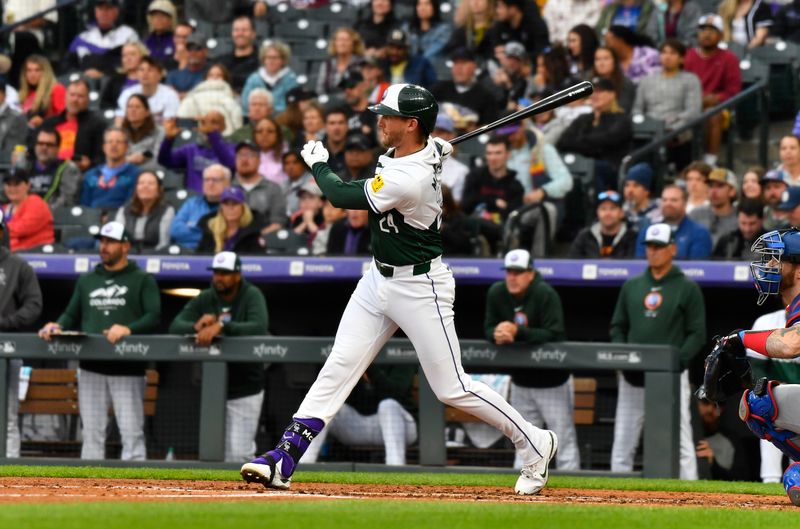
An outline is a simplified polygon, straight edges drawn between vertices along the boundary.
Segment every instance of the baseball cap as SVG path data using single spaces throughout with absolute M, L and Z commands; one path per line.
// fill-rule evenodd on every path
M 711 171 L 708 178 L 709 182 L 718 182 L 727 184 L 734 188 L 738 194 L 739 188 L 739 183 L 737 177 L 733 172 L 725 168 L 718 167 Z
M 661 246 L 665 246 L 674 243 L 674 235 L 672 229 L 668 224 L 662 223 L 651 224 L 647 229 L 644 240 L 645 244 L 652 244 Z
M 524 45 L 519 42 L 515 41 L 510 41 L 505 44 L 504 48 L 504 52 L 507 57 L 511 57 L 523 60 L 526 58 L 526 53 Z
M 649 190 L 651 189 L 653 174 L 651 167 L 647 163 L 643 162 L 642 163 L 636 164 L 629 169 L 625 177 L 625 182 L 634 181 Z
M 526 250 L 522 249 L 516 249 L 508 252 L 505 257 L 503 269 L 508 270 L 533 270 L 533 264 L 530 253 Z
M 243 148 L 248 148 L 256 152 L 260 152 L 259 148 L 253 141 L 249 140 L 244 140 L 237 143 L 235 149 L 236 154 Z
M 309 181 L 304 184 L 298 189 L 297 193 L 298 197 L 304 193 L 308 193 L 314 196 L 321 197 L 323 196 L 323 193 L 319 186 L 313 181 Z
M 236 253 L 229 251 L 224 251 L 216 254 L 213 259 L 211 266 L 207 267 L 207 270 L 229 272 L 241 272 L 241 261 L 239 257 Z
M 599 90 L 606 91 L 615 91 L 616 89 L 614 83 L 610 79 L 603 77 L 595 77 L 592 81 L 595 91 Z
M 597 195 L 597 206 L 607 201 L 611 202 L 620 207 L 622 206 L 622 196 L 617 191 L 609 190 L 601 192 Z
M 175 19 L 177 14 L 176 9 L 173 3 L 169 0 L 153 0 L 149 5 L 147 9 L 148 14 L 156 12 L 160 12 L 166 14 Z
M 358 150 L 365 151 L 372 150 L 375 146 L 373 141 L 365 135 L 360 133 L 354 133 L 349 135 L 348 136 L 344 145 L 345 150 Z
M 105 238 L 120 242 L 128 241 L 131 239 L 130 234 L 125 228 L 123 224 L 115 221 L 111 221 L 103 225 L 99 232 L 95 236 L 96 239 Z
M 406 33 L 402 29 L 396 28 L 391 31 L 389 36 L 387 39 L 386 44 L 390 46 L 397 46 L 404 47 L 408 46 L 407 37 Z
M 288 91 L 286 95 L 286 99 L 288 104 L 293 104 L 298 102 L 303 101 L 314 99 L 317 97 L 317 93 L 315 91 L 307 89 L 301 85 L 298 86 Z
M 701 16 L 698 20 L 697 26 L 700 28 L 703 27 L 708 26 L 712 27 L 716 29 L 720 32 L 724 32 L 724 26 L 722 17 L 720 15 L 713 13 L 708 13 Z
M 453 133 L 455 132 L 454 121 L 446 114 L 441 113 L 437 116 L 435 124 L 434 129 L 438 129 Z
M 759 183 L 763 185 L 769 182 L 780 182 L 786 184 L 788 187 L 788 184 L 783 176 L 783 172 L 779 169 L 774 169 L 767 171 L 761 178 Z
M 220 197 L 220 203 L 227 201 L 235 202 L 240 204 L 245 202 L 245 193 L 243 189 L 239 187 L 235 186 L 230 186 L 223 191 Z
M 451 52 L 450 59 L 453 61 L 468 61 L 475 62 L 477 61 L 475 53 L 471 50 L 465 47 L 460 47 Z
M 783 211 L 791 211 L 800 205 L 800 187 L 792 186 L 782 193 L 781 201 L 775 208 L 776 210 Z
M 364 78 L 360 71 L 356 69 L 349 68 L 345 72 L 338 86 L 343 89 L 353 88 L 355 87 L 364 80 Z
M 26 170 L 22 169 L 16 169 L 12 171 L 7 171 L 2 174 L 2 182 L 18 181 L 27 182 L 30 180 L 30 175 Z
M 197 32 L 194 32 L 187 38 L 186 43 L 186 47 L 194 46 L 203 49 L 207 49 L 207 37 L 201 33 Z

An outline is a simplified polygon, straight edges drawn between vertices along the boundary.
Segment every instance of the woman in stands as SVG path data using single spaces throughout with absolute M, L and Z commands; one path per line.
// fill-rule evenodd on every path
M 316 89 L 317 93 L 331 95 L 343 92 L 339 85 L 346 71 L 351 67 L 358 64 L 364 53 L 364 45 L 360 35 L 351 28 L 347 27 L 340 27 L 334 33 L 330 40 L 329 47 L 329 56 L 320 66 Z
M 19 98 L 22 109 L 26 116 L 30 128 L 34 129 L 40 126 L 44 119 L 61 113 L 65 108 L 66 88 L 56 80 L 49 60 L 40 55 L 31 55 L 25 61 L 20 73 Z
M 606 46 L 613 50 L 619 59 L 620 66 L 625 74 L 632 82 L 636 83 L 649 74 L 661 69 L 659 52 L 654 47 L 654 43 L 650 38 L 637 34 L 627 27 L 619 25 L 612 25 L 607 31 L 604 36 Z
M 452 26 L 449 22 L 442 20 L 440 0 L 416 0 L 414 13 L 410 22 L 404 25 L 404 29 L 409 38 L 410 50 L 411 55 L 421 54 L 431 62 L 442 59 L 444 50 L 452 34 Z
M 615 51 L 608 47 L 604 46 L 599 46 L 596 51 L 594 58 L 594 66 L 592 74 L 592 78 L 601 78 L 610 80 L 613 84 L 619 106 L 628 114 L 632 109 L 636 94 L 636 86 L 624 73 L 621 68 L 619 59 Z
M 723 20 L 723 40 L 727 42 L 734 42 L 744 47 L 751 48 L 763 45 L 769 33 L 769 29 L 772 24 L 772 13 L 767 2 L 760 0 L 723 0 L 719 7 L 719 14 Z
M 151 56 L 162 62 L 171 60 L 175 50 L 173 37 L 177 21 L 177 11 L 173 3 L 169 0 L 154 0 L 149 5 L 147 9 L 147 20 L 149 32 L 148 36 L 144 39 L 144 43 L 149 50 Z
M 121 66 L 115 74 L 110 78 L 101 95 L 101 108 L 116 108 L 118 99 L 123 90 L 139 83 L 139 78 L 138 71 L 142 58 L 149 55 L 149 51 L 141 42 L 133 42 L 123 45 L 121 53 Z
M 156 124 L 150 109 L 148 98 L 141 94 L 132 94 L 127 102 L 122 128 L 126 131 L 130 140 L 127 157 L 127 161 L 138 166 L 143 169 L 153 169 L 158 166 L 155 160 L 164 136 L 164 131 L 162 127 Z
M 450 39 L 444 50 L 448 53 L 460 48 L 468 48 L 482 59 L 487 60 L 493 57 L 494 52 L 488 39 L 484 38 L 494 22 L 494 0 L 462 0 L 459 5 L 454 16 L 454 28 Z
M 115 220 L 123 224 L 132 235 L 131 243 L 134 251 L 151 250 L 163 250 L 168 246 L 170 225 L 175 214 L 174 208 L 166 202 L 164 189 L 160 179 L 153 171 L 144 171 L 138 176 L 133 196 L 123 207 L 118 210 Z
M 238 253 L 264 253 L 265 249 L 260 233 L 265 224 L 264 220 L 259 213 L 252 211 L 246 203 L 244 190 L 238 187 L 232 186 L 225 189 L 221 195 L 219 210 L 202 217 L 198 223 L 202 230 L 202 237 L 197 249 L 197 253 L 214 254 L 223 251 L 232 251 Z
M 45 244 L 50 244 L 54 242 L 54 235 L 53 216 L 46 202 L 36 194 L 31 194 L 29 176 L 25 171 L 18 170 L 14 173 L 6 173 L 3 179 L 3 191 L 8 201 L 2 208 L 4 222 L 8 233 L 10 250 L 14 252 L 28 249 Z
M 365 51 L 365 55 L 370 56 L 384 57 L 387 38 L 393 29 L 400 27 L 400 24 L 395 17 L 393 10 L 393 4 L 392 0 L 371 0 L 369 8 L 365 10 L 361 17 L 355 24 L 353 29 L 361 36 L 364 42 Z
M 533 79 L 533 89 L 534 93 L 538 93 L 544 90 L 548 90 L 556 92 L 568 87 L 575 82 L 570 73 L 570 67 L 568 61 L 567 52 L 565 48 L 559 44 L 555 44 L 552 48 L 546 49 L 543 53 L 539 54 L 536 60 L 536 72 Z
M 687 193 L 687 199 L 686 214 L 688 215 L 695 209 L 709 205 L 709 176 L 713 167 L 702 161 L 694 161 L 685 167 L 678 180 L 683 180 Z
M 692 0 L 667 0 L 664 4 L 664 8 L 663 13 L 659 13 L 657 24 L 657 31 L 656 42 L 660 44 L 665 40 L 670 38 L 677 39 L 688 46 L 695 46 L 697 42 L 697 22 L 703 13 L 703 8 L 696 2 Z
M 260 151 L 260 158 L 259 173 L 269 180 L 286 188 L 289 179 L 283 169 L 283 155 L 286 150 L 286 145 L 283 136 L 281 127 L 274 118 L 265 118 L 254 124 L 253 133 L 254 141 Z
M 764 176 L 766 172 L 764 168 L 760 166 L 750 166 L 742 177 L 742 197 L 758 201 L 764 204 L 762 191 L 761 180 Z
M 780 164 L 778 168 L 782 171 L 787 184 L 791 186 L 796 186 L 800 185 L 800 138 L 793 135 L 786 135 L 780 140 L 779 150 Z
M 569 67 L 569 71 L 570 75 L 577 79 L 588 80 L 592 78 L 592 72 L 594 65 L 594 61 L 595 53 L 599 45 L 599 41 L 595 32 L 591 27 L 585 24 L 578 24 L 569 31 L 567 38 L 567 44 Z
M 248 115 L 249 92 L 256 87 L 267 88 L 273 95 L 273 104 L 274 112 L 279 113 L 284 111 L 287 103 L 286 98 L 288 92 L 298 85 L 297 76 L 288 66 L 291 56 L 290 48 L 283 42 L 276 40 L 265 41 L 260 50 L 259 59 L 262 66 L 247 78 L 241 96 L 243 115 Z
M 293 148 L 300 149 L 306 142 L 311 141 L 322 140 L 324 136 L 324 110 L 317 102 L 311 102 L 303 112 L 302 126 L 302 130 L 295 134 L 295 140 L 293 143 Z
M 182 100 L 177 112 L 177 118 L 182 119 L 192 119 L 196 120 L 212 111 L 219 111 L 225 117 L 225 128 L 222 134 L 228 136 L 241 127 L 243 123 L 241 109 L 230 83 L 230 74 L 224 65 L 217 63 L 211 66 L 205 76 L 205 80 L 193 88 Z

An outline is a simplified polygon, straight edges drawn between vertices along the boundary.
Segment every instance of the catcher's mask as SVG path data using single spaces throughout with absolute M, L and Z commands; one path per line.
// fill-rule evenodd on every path
M 796 227 L 782 230 L 773 230 L 762 235 L 753 244 L 751 250 L 759 259 L 750 263 L 751 273 L 757 290 L 759 294 L 758 305 L 762 305 L 768 296 L 779 294 L 781 279 L 781 262 L 800 263 L 800 232 Z

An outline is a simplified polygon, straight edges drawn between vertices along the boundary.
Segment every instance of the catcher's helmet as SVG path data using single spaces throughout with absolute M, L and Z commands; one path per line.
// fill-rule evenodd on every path
M 786 261 L 800 265 L 800 229 L 792 227 L 788 229 L 774 230 L 764 234 L 757 239 L 752 246 L 751 251 L 760 259 L 751 263 L 751 272 L 757 290 L 759 294 L 758 304 L 762 305 L 768 296 L 779 294 L 781 278 L 781 262 Z
M 438 111 L 438 104 L 432 94 L 426 89 L 420 86 L 411 84 L 395 84 L 387 88 L 380 103 L 370 106 L 369 110 L 380 115 L 400 116 L 417 119 L 424 132 L 429 135 L 433 131 Z

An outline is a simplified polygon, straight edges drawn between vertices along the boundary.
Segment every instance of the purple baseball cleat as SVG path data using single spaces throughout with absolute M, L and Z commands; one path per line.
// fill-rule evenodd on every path
M 287 489 L 291 486 L 291 471 L 287 477 L 284 473 L 283 463 L 290 459 L 286 454 L 282 454 L 277 450 L 273 450 L 263 455 L 256 458 L 250 462 L 243 465 L 240 471 L 242 478 L 249 483 L 261 483 L 265 488 Z M 289 465 L 293 470 L 294 464 Z

